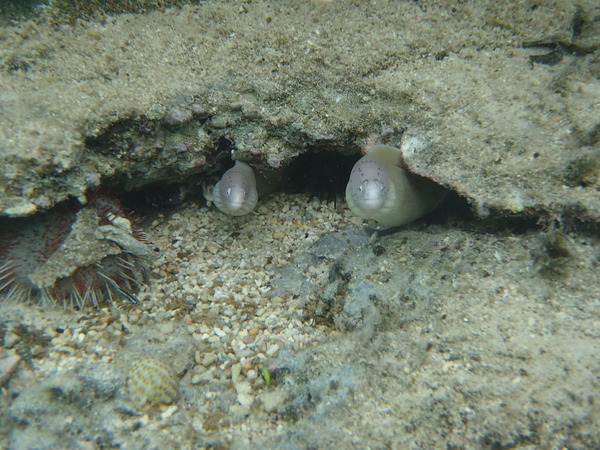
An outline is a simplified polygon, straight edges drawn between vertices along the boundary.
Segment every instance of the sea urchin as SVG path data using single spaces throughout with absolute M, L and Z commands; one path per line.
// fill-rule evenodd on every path
M 131 222 L 126 218 L 116 203 L 106 196 L 95 196 L 85 207 L 75 208 L 70 204 L 31 218 L 3 219 L 0 225 L 0 291 L 10 301 L 36 301 L 43 305 L 59 303 L 64 306 L 79 309 L 88 305 L 97 307 L 106 301 L 112 303 L 114 297 L 124 297 L 134 304 L 138 302 L 135 293 L 145 279 L 147 264 L 153 254 L 142 233 L 132 230 Z

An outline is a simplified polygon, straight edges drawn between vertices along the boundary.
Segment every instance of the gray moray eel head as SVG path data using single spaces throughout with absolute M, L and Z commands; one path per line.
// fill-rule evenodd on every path
M 237 160 L 235 166 L 224 173 L 222 177 L 213 188 L 212 199 L 216 207 L 221 211 L 226 214 L 234 216 L 239 216 L 248 214 L 255 208 L 258 197 L 256 186 L 256 179 L 252 168 L 247 164 Z

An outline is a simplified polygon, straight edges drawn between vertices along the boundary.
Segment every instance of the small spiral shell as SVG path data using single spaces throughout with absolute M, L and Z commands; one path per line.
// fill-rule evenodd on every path
M 131 400 L 140 406 L 147 404 L 170 404 L 174 402 L 178 392 L 178 380 L 168 366 L 157 360 L 152 358 L 144 358 L 134 362 L 131 368 L 128 383 L 128 389 Z

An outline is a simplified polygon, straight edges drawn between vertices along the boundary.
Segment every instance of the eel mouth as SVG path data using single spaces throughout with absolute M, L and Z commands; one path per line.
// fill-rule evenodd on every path
M 365 199 L 366 198 L 361 199 L 357 202 L 357 206 L 362 210 L 367 213 L 376 213 L 380 212 L 382 207 L 384 203 L 384 198 L 380 197 L 375 198 Z

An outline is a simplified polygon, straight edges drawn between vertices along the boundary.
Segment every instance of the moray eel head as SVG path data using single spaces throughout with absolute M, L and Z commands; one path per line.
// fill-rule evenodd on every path
M 352 171 L 346 189 L 346 198 L 348 205 L 352 212 L 363 219 L 374 220 L 387 227 L 400 226 L 411 222 L 431 212 L 443 198 L 446 192 L 444 188 L 434 183 L 430 180 L 408 172 L 403 166 L 401 150 L 397 148 L 385 145 L 376 145 L 368 150 L 366 155 L 357 162 Z
M 378 211 L 384 204 L 389 188 L 389 180 L 385 169 L 379 161 L 366 157 L 356 163 L 351 173 L 347 189 L 347 195 L 352 196 L 353 202 L 356 207 L 368 214 Z
M 243 162 L 237 161 L 234 167 L 225 172 L 225 173 L 213 189 L 213 201 L 216 207 L 226 214 L 234 216 L 246 215 L 252 211 L 256 205 L 258 197 L 256 187 L 256 181 L 254 173 L 251 167 Z

